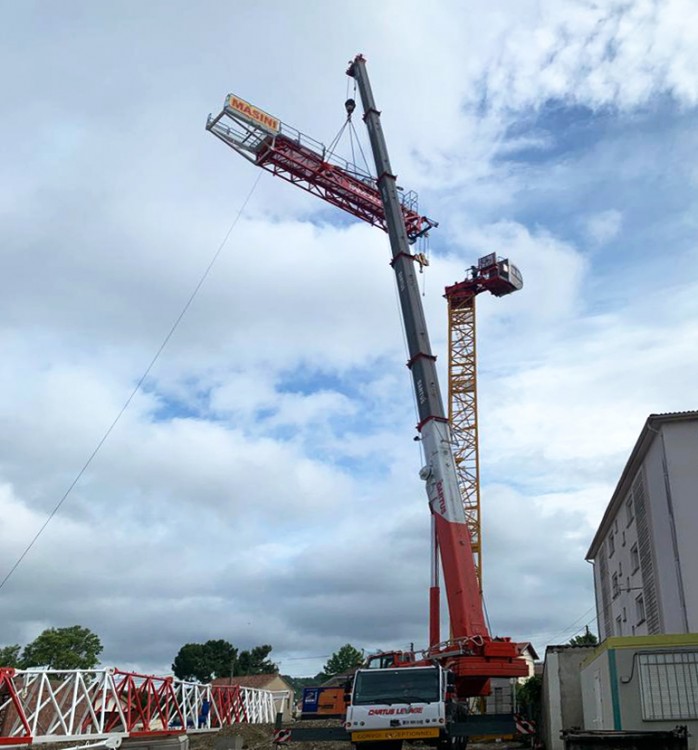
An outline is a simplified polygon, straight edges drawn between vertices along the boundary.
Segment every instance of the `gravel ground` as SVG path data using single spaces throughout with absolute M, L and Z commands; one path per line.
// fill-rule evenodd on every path
M 215 739 L 237 735 L 243 737 L 243 750 L 275 750 L 272 741 L 273 725 L 248 725 L 241 724 L 223 728 L 219 733 L 203 735 L 190 735 L 190 750 L 214 750 Z M 345 742 L 305 742 L 303 743 L 294 743 L 288 746 L 289 750 L 349 750 L 349 744 Z M 487 743 L 472 743 L 468 745 L 468 750 L 522 750 L 525 746 L 518 742 L 489 742 Z M 406 750 L 433 750 L 427 746 L 417 744 L 413 745 L 405 744 Z M 330 726 L 324 722 L 313 722 L 313 726 Z

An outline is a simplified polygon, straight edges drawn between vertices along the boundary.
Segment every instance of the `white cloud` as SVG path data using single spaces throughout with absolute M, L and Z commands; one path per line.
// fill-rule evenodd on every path
M 591 241 L 597 246 L 603 245 L 616 238 L 622 227 L 622 213 L 614 209 L 604 211 L 593 214 L 586 219 L 586 231 Z
M 486 67 L 488 96 L 492 104 L 510 109 L 541 103 L 550 98 L 567 99 L 595 107 L 612 106 L 631 108 L 643 104 L 653 96 L 670 93 L 688 107 L 698 102 L 698 80 L 695 74 L 696 51 L 691 39 L 698 20 L 698 10 L 690 0 L 668 0 L 658 3 L 648 0 L 637 0 L 631 3 L 615 0 L 604 4 L 547 2 L 542 4 L 537 28 L 533 30 L 525 24 L 513 29 Z
M 424 301 L 442 376 L 446 365 L 446 319 L 442 291 L 487 251 L 509 256 L 524 272 L 525 289 L 506 299 L 478 298 L 486 599 L 497 631 L 545 644 L 591 605 L 591 575 L 582 559 L 595 524 L 647 412 L 691 407 L 695 369 L 696 247 L 686 170 L 695 147 L 691 114 L 697 92 L 690 2 L 585 4 L 580 3 L 439 4 L 426 17 L 418 1 L 294 10 L 279 2 L 241 12 L 219 3 L 151 5 L 126 14 L 121 4 L 83 10 L 68 18 L 47 7 L 43 32 L 19 5 L 13 12 L 14 33 L 0 53 L 4 68 L 12 71 L 3 100 L 0 206 L 5 231 L 0 376 L 0 574 L 13 564 L 122 406 L 221 240 L 257 173 L 202 130 L 205 117 L 232 89 L 318 138 L 334 134 L 344 118 L 345 60 L 364 50 L 400 183 L 423 190 L 423 209 L 440 221 Z M 307 195 L 265 174 L 208 280 L 138 394 L 82 480 L 5 588 L 0 643 L 26 642 L 47 625 L 87 624 L 102 635 L 108 663 L 165 670 L 182 643 L 224 636 L 242 647 L 270 641 L 277 659 L 328 653 L 349 640 L 368 648 L 425 641 L 429 520 L 421 481 L 415 419 L 385 234 L 346 219 Z M 562 153 L 555 124 L 540 128 L 535 118 L 550 97 L 588 107 L 618 127 Z M 652 102 L 668 95 L 681 105 L 652 120 Z M 284 663 L 288 671 L 316 672 L 322 659 Z

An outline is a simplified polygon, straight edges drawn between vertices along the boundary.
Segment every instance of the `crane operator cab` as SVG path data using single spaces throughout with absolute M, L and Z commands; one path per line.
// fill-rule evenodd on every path
M 478 266 L 472 269 L 474 278 L 485 286 L 494 295 L 500 297 L 521 289 L 523 285 L 523 280 L 519 269 L 506 258 L 498 258 L 496 253 L 491 253 L 479 259 Z
M 367 658 L 364 668 L 371 669 L 383 669 L 408 665 L 413 665 L 415 662 L 415 656 L 413 652 L 393 651 L 388 652 L 381 652 L 372 655 Z

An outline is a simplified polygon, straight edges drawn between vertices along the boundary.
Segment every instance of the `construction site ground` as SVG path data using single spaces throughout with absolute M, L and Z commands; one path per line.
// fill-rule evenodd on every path
M 196 735 L 190 735 L 189 750 L 213 750 L 217 744 L 215 739 L 237 735 L 243 737 L 243 750 L 275 750 L 272 740 L 273 730 L 273 725 L 251 724 L 239 724 L 226 727 L 216 734 Z M 468 750 L 520 750 L 531 745 L 510 741 L 489 741 L 468 744 Z M 351 746 L 346 742 L 305 742 L 286 745 L 289 750 L 347 750 Z M 425 750 L 427 746 L 419 744 L 411 744 L 405 743 L 403 747 Z M 323 726 L 325 722 L 313 722 L 314 726 Z

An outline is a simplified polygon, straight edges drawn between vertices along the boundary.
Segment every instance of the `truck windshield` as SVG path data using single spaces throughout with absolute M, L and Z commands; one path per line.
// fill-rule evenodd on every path
M 423 668 L 419 669 L 399 668 L 384 671 L 358 672 L 355 679 L 352 703 L 356 705 L 407 703 L 422 702 L 425 703 L 439 701 L 439 671 L 435 668 Z

